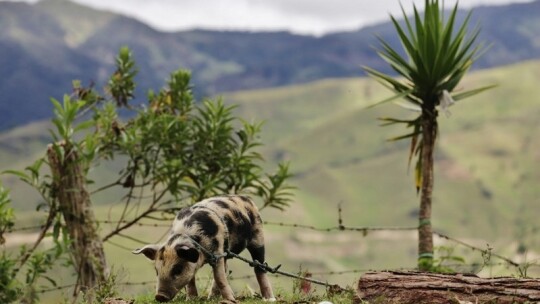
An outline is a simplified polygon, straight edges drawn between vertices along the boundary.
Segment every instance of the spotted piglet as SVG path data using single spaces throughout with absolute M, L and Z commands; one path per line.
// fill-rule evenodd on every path
M 261 219 L 257 207 L 249 197 L 241 195 L 225 195 L 206 199 L 180 211 L 173 223 L 170 235 L 164 243 L 148 245 L 134 251 L 134 254 L 143 254 L 154 263 L 157 276 L 157 292 L 154 298 L 160 302 L 166 302 L 172 300 L 182 287 L 186 286 L 188 297 L 197 297 L 195 273 L 206 263 L 212 264 L 214 278 L 210 297 L 221 295 L 224 299 L 235 302 L 234 295 L 226 277 L 227 269 L 225 258 L 212 259 L 223 255 L 228 250 L 237 254 L 247 248 L 253 260 L 265 263 L 265 250 Z M 265 300 L 275 301 L 272 289 L 265 272 L 255 267 L 255 272 L 262 296 Z

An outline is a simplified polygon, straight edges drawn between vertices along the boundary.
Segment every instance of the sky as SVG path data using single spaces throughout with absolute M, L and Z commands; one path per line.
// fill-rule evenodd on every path
M 134 17 L 157 29 L 167 31 L 173 31 L 197 28 L 227 30 L 271 31 L 284 30 L 299 34 L 316 35 L 339 31 L 354 30 L 364 26 L 387 20 L 389 14 L 400 16 L 401 12 L 398 0 L 71 0 L 95 8 L 105 9 Z M 469 8 L 480 5 L 501 5 L 520 2 L 528 2 L 532 0 L 462 0 L 458 3 L 460 8 Z M 409 11 L 413 3 L 421 8 L 425 0 L 400 0 L 405 9 Z M 445 0 L 447 6 L 453 6 L 457 0 Z M 36 0 L 23 0 L 27 2 L 36 2 Z

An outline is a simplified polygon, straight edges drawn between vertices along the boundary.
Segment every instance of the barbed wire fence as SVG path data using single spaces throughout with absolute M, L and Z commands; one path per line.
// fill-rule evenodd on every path
M 354 269 L 339 271 L 300 272 L 297 274 L 279 270 L 281 265 L 273 267 L 250 260 L 235 254 L 230 253 L 229 258 L 234 258 L 242 261 L 252 267 L 257 267 L 265 270 L 275 277 L 280 277 L 285 276 L 293 279 L 305 281 L 313 283 L 335 291 L 351 291 L 346 288 L 321 280 L 313 279 L 312 276 L 322 277 L 335 276 L 339 276 L 347 274 L 360 274 L 372 271 L 397 271 L 415 270 L 418 268 L 412 267 L 408 268 L 378 269 Z M 524 263 L 519 263 L 510 258 L 494 252 L 492 248 L 488 245 L 484 248 L 479 247 L 444 233 L 434 230 L 433 235 L 441 239 L 476 252 L 480 252 L 484 258 L 484 255 L 500 260 L 500 262 L 485 261 L 482 263 L 471 263 L 447 264 L 445 266 L 451 269 L 467 266 L 479 269 L 498 266 L 510 268 L 515 268 L 519 274 L 523 275 L 523 267 L 530 268 L 540 267 L 540 263 L 537 261 Z M 293 223 L 267 221 L 263 221 L 263 225 L 282 227 L 292 229 L 299 229 L 315 231 L 325 233 L 353 232 L 361 233 L 364 238 L 371 232 L 383 231 L 391 233 L 396 233 L 408 231 L 416 231 L 419 227 L 409 226 L 380 227 L 374 226 L 364 226 L 360 227 L 348 226 L 343 224 L 341 204 L 338 207 L 338 226 L 322 227 Z M 36 231 L 43 228 L 43 225 L 34 225 L 30 226 L 13 227 L 6 233 L 23 233 L 31 231 Z M 172 217 L 168 223 L 144 222 L 137 222 L 132 226 L 144 227 L 171 228 Z M 37 290 L 36 293 L 42 294 L 76 287 L 75 283 Z M 134 282 L 118 282 L 117 285 L 122 286 L 143 286 L 156 284 L 154 279 L 150 281 Z M 128 221 L 101 220 L 96 222 L 100 225 L 114 225 Z M 254 275 L 246 275 L 242 276 L 229 276 L 228 279 L 232 281 L 239 280 L 251 279 L 255 277 Z M 117 235 L 137 243 L 143 244 L 147 243 L 137 238 L 123 234 Z M 130 251 L 134 249 L 114 242 L 109 239 L 107 243 L 125 250 Z M 209 278 L 199 278 L 196 280 L 209 280 Z

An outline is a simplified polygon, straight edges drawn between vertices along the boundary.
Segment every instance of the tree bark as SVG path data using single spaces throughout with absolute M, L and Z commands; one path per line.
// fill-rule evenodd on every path
M 89 194 L 86 188 L 85 168 L 86 164 L 79 156 L 77 151 L 68 143 L 57 143 L 57 149 L 52 145 L 48 146 L 47 154 L 53 178 L 53 189 L 66 225 L 70 237 L 72 253 L 71 254 L 75 270 L 78 276 L 75 292 L 84 291 L 91 298 L 91 289 L 96 286 L 98 282 L 105 280 L 108 272 L 102 242 L 98 235 L 96 223 Z
M 433 236 L 431 220 L 432 198 L 434 179 L 433 175 L 434 167 L 433 155 L 437 132 L 437 125 L 436 112 L 432 111 L 425 111 L 422 116 L 422 130 L 421 173 L 422 177 L 421 192 L 419 215 L 419 225 L 418 232 L 419 236 L 418 251 L 418 266 L 420 270 L 430 270 L 433 262 Z
M 391 272 L 369 272 L 360 278 L 358 285 L 357 294 L 360 299 L 374 303 L 427 304 L 449 303 L 464 304 L 491 303 L 505 304 L 516 303 L 537 303 L 540 299 L 540 279 L 520 279 L 505 277 L 488 279 L 475 276 L 462 274 L 452 275 L 416 272 L 405 272 L 393 271 Z

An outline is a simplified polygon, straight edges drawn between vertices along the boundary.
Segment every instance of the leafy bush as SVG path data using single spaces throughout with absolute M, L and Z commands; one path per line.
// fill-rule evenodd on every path
M 137 71 L 129 48 L 122 48 L 116 60 L 117 67 L 102 95 L 92 87 L 83 87 L 79 81 L 73 81 L 74 93 L 63 97 L 62 102 L 51 98 L 54 108 L 52 142 L 48 149 L 48 159 L 42 158 L 22 171 L 7 170 L 38 191 L 43 201 L 37 208 L 48 212 L 34 245 L 27 247 L 22 245 L 18 259 L 3 253 L 0 259 L 0 303 L 7 303 L 18 300 L 33 304 L 38 301 L 35 285 L 41 280 L 56 286 L 56 280 L 47 273 L 61 261 L 66 265 L 82 265 L 82 259 L 93 261 L 104 256 L 102 243 L 145 218 L 163 217 L 185 206 L 209 196 L 227 193 L 247 193 L 259 196 L 263 202 L 262 208 L 271 206 L 282 210 L 290 204 L 293 187 L 287 184 L 290 175 L 288 164 L 282 163 L 274 174 L 263 171 L 263 158 L 255 149 L 263 144 L 258 139 L 261 123 L 248 123 L 233 115 L 234 106 L 227 106 L 219 99 L 196 102 L 192 93 L 191 74 L 182 69 L 172 73 L 166 87 L 155 93 L 149 90 L 147 106 L 130 106 L 136 84 L 134 80 Z M 90 196 L 115 186 L 124 188 L 127 193 L 121 201 L 126 206 L 117 221 L 117 227 L 102 237 L 96 233 L 98 225 L 94 218 Z M 104 261 L 99 267 L 73 268 L 78 277 L 74 292 L 83 291 L 87 302 L 101 301 L 115 293 L 115 275 L 109 275 Z M 100 160 L 116 159 L 126 162 L 116 181 L 106 185 L 101 185 L 91 194 L 86 188 L 92 181 L 88 179 L 88 173 L 93 166 L 100 166 Z M 7 190 L 0 187 L 0 245 L 4 243 L 3 234 L 13 226 L 14 215 Z M 55 245 L 44 250 L 37 250 L 40 243 L 49 236 Z M 78 200 L 71 199 L 66 193 L 81 193 Z M 84 221 L 73 221 L 79 216 L 84 216 Z M 84 254 L 91 245 L 92 249 L 89 255 Z M 74 209 L 85 211 L 76 215 Z

